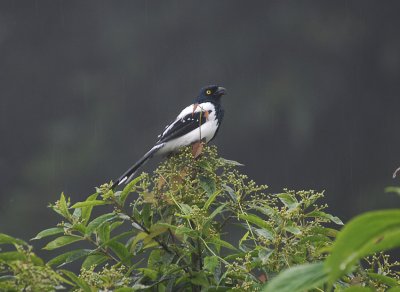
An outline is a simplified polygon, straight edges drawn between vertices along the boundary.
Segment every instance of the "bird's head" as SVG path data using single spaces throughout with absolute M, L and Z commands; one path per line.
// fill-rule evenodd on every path
M 226 94 L 226 89 L 223 87 L 216 85 L 208 85 L 210 86 L 203 87 L 200 92 L 195 101 L 197 103 L 210 102 L 215 103 L 219 103 L 222 96 Z

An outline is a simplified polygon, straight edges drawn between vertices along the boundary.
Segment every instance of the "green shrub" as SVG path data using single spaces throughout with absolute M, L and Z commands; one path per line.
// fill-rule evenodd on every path
M 351 286 L 355 284 L 382 289 L 399 285 L 398 280 L 386 256 L 374 255 L 368 261 L 370 267 L 363 268 L 358 264 L 361 258 L 391 247 L 397 243 L 394 238 L 397 227 L 397 220 L 391 220 L 392 226 L 379 233 L 384 224 L 374 226 L 379 230 L 364 237 L 358 235 L 357 226 L 349 224 L 338 234 L 337 242 L 333 242 L 338 232 L 331 227 L 342 223 L 340 219 L 325 212 L 327 206 L 317 202 L 324 197 L 322 192 L 284 190 L 278 194 L 268 194 L 266 185 L 259 185 L 238 171 L 240 163 L 220 158 L 215 147 L 205 146 L 201 156 L 194 159 L 189 147 L 164 161 L 151 175 L 144 173 L 138 176 L 121 191 L 112 191 L 109 184 L 102 185 L 84 201 L 73 204 L 64 194 L 50 207 L 62 217 L 62 221 L 56 226 L 38 233 L 34 240 L 47 239 L 47 244 L 43 247 L 56 255 L 46 265 L 34 254 L 25 242 L 0 234 L 0 244 L 14 246 L 14 250 L 0 253 L 0 290 L 50 291 L 66 287 L 75 291 L 256 291 L 301 291 L 314 288 L 318 290 Z M 80 262 L 81 269 L 78 275 L 66 269 L 71 262 Z M 357 235 L 349 246 L 343 244 L 354 231 Z M 379 247 L 363 244 L 367 239 Z M 379 243 L 376 236 L 383 236 Z M 359 252 L 354 257 L 354 248 Z M 375 269 L 382 264 L 383 268 Z

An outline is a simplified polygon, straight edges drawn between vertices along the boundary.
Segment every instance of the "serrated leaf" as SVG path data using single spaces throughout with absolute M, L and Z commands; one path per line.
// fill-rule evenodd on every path
M 36 240 L 50 236 L 62 233 L 64 232 L 64 228 L 60 227 L 54 227 L 56 228 L 51 228 L 44 230 L 40 232 L 33 238 L 30 240 Z
M 87 249 L 77 249 L 79 250 L 75 250 L 67 252 L 56 257 L 50 260 L 47 264 L 51 266 L 56 266 L 60 267 L 66 264 L 70 263 L 83 257 L 89 254 L 90 254 L 91 250 Z
M 103 224 L 112 220 L 117 217 L 114 213 L 106 213 L 108 214 L 104 214 L 92 220 L 87 226 L 86 231 L 86 235 L 90 235 L 91 234 L 98 228 Z
M 306 217 L 323 218 L 327 219 L 339 225 L 343 225 L 343 222 L 337 217 L 330 214 L 326 213 L 322 211 L 313 211 L 307 214 L 306 213 Z
M 277 196 L 282 203 L 286 206 L 287 206 L 289 210 L 296 208 L 298 205 L 299 204 L 297 200 L 293 195 L 286 193 L 280 193 L 282 194 L 277 194 Z
M 351 270 L 355 263 L 364 257 L 377 252 L 394 248 L 400 246 L 400 209 L 387 210 L 368 212 L 356 217 L 346 224 L 338 234 L 335 241 L 332 246 L 331 253 L 327 258 L 325 262 L 325 269 L 330 271 L 330 275 L 329 280 L 332 282 Z
M 279 274 L 265 285 L 263 289 L 264 292 L 300 292 L 307 291 L 311 289 L 316 288 L 323 284 L 327 280 L 328 276 L 326 272 L 323 268 L 323 263 L 314 263 L 312 264 L 305 264 L 297 266 L 292 267 L 284 271 Z
M 50 250 L 56 249 L 63 246 L 79 241 L 83 240 L 83 238 L 78 236 L 66 235 L 67 236 L 63 236 L 59 237 L 52 241 L 47 244 L 43 249 Z
M 214 180 L 208 177 L 202 176 L 199 177 L 200 183 L 200 185 L 207 194 L 209 197 L 213 195 L 215 193 L 216 189 L 216 185 Z
M 79 202 L 70 207 L 73 208 L 78 208 L 96 206 L 110 204 L 110 203 L 105 201 L 99 200 L 90 200 L 92 201 L 87 201 Z

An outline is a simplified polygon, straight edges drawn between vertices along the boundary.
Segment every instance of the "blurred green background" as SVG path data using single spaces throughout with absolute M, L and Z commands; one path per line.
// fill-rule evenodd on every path
M 326 199 L 332 213 L 346 220 L 365 210 L 399 206 L 399 199 L 383 192 L 384 187 L 399 182 L 392 179 L 392 173 L 400 164 L 400 32 L 400 1 L 149 1 L 5 1 L 0 4 L 0 231 L 27 239 L 33 237 L 38 231 L 54 224 L 58 219 L 46 205 L 57 200 L 62 190 L 76 202 L 94 192 L 94 187 L 117 177 L 150 148 L 167 122 L 174 118 L 184 106 L 190 104 L 202 86 L 216 83 L 225 86 L 230 93 L 222 99 L 226 112 L 223 124 L 215 143 L 223 157 L 239 161 L 247 165 L 241 170 L 260 183 L 268 184 L 272 193 L 284 188 L 326 190 Z M 159 160 L 154 160 L 143 169 L 151 172 Z

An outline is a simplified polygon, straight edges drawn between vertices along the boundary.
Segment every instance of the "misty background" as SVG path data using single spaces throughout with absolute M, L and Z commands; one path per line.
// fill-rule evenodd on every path
M 116 178 L 150 148 L 165 125 L 193 100 L 203 85 L 220 84 L 229 91 L 222 101 L 226 112 L 222 127 L 213 143 L 217 144 L 221 156 L 246 164 L 241 170 L 258 183 L 270 185 L 270 192 L 278 192 L 283 188 L 325 190 L 329 211 L 345 221 L 365 210 L 400 206 L 400 198 L 383 192 L 386 185 L 399 185 L 400 179 L 392 180 L 392 173 L 400 164 L 400 22 L 398 1 L 171 1 L 7 1 L 0 2 L 0 232 L 27 239 L 58 222 L 59 218 L 46 205 L 58 199 L 61 191 L 77 202 L 94 192 L 94 187 Z M 160 160 L 154 159 L 142 169 L 152 171 Z

